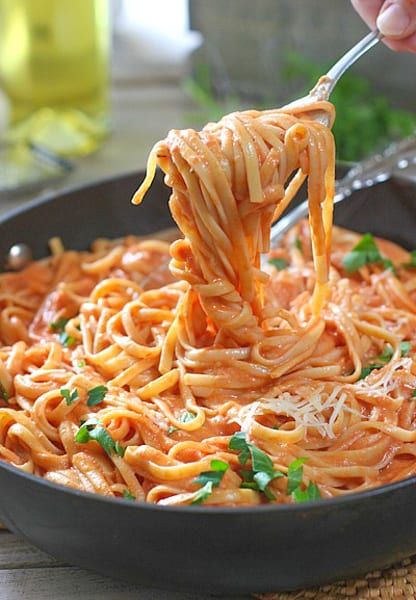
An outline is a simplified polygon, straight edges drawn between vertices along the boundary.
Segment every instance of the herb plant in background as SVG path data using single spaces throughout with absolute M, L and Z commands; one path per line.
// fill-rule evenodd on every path
M 389 141 L 410 135 L 416 126 L 416 114 L 391 107 L 387 98 L 377 94 L 365 78 L 352 73 L 346 73 L 337 85 L 331 97 L 337 112 L 337 118 L 333 129 L 336 141 L 338 160 L 357 161 L 386 145 Z M 248 107 L 246 101 L 231 93 L 224 93 L 222 99 L 217 98 L 211 69 L 207 63 L 198 63 L 195 67 L 193 77 L 185 80 L 185 88 L 198 107 L 198 111 L 188 116 L 194 126 L 201 126 L 208 121 L 217 121 L 223 114 Z M 298 83 L 296 96 L 300 97 L 306 94 L 315 84 L 321 75 L 327 71 L 327 66 L 317 64 L 294 53 L 287 54 L 282 77 L 290 84 Z M 267 100 L 256 100 L 255 104 L 258 109 L 269 107 L 274 103 Z M 357 137 L 357 131 L 364 132 Z M 294 98 L 287 98 L 288 103 Z M 231 89 L 229 83 L 226 88 Z

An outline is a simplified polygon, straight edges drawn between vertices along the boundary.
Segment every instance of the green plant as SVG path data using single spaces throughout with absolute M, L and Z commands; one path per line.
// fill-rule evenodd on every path
M 378 147 L 387 144 L 390 139 L 403 137 L 411 134 L 416 125 L 416 114 L 391 107 L 388 100 L 384 97 L 377 94 L 366 79 L 353 73 L 346 73 L 337 85 L 331 97 L 336 108 L 337 116 L 333 129 L 337 146 L 337 158 L 349 161 L 356 161 L 368 155 Z M 302 82 L 303 90 L 298 94 L 301 96 L 314 86 L 321 75 L 327 71 L 326 66 L 316 64 L 296 54 L 290 53 L 287 57 L 283 76 L 289 81 L 297 80 Z
M 389 140 L 410 135 L 416 126 L 416 114 L 391 107 L 388 100 L 375 92 L 366 79 L 353 73 L 347 73 L 341 79 L 331 97 L 338 114 L 333 128 L 337 147 L 337 158 L 346 161 L 357 161 L 370 154 L 378 147 L 386 145 Z M 195 65 L 193 77 L 185 80 L 184 87 L 197 106 L 197 110 L 187 116 L 194 126 L 201 126 L 208 121 L 216 121 L 226 113 L 244 108 L 243 100 L 234 94 L 224 95 L 223 99 L 218 98 L 215 92 L 211 70 L 207 63 L 201 62 Z M 326 66 L 317 64 L 295 53 L 288 53 L 282 75 L 285 80 L 299 87 L 296 96 L 300 97 L 312 88 L 322 74 L 326 72 Z M 269 97 L 256 102 L 256 107 L 260 108 L 271 105 Z M 288 103 L 294 98 L 287 98 Z

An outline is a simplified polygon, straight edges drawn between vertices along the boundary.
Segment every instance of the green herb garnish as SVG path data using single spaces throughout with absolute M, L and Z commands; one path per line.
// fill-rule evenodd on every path
M 82 368 L 86 366 L 86 361 L 82 359 L 83 360 L 79 360 L 77 364 L 79 368 Z
M 299 237 L 296 237 L 294 242 L 294 246 L 301 252 L 302 252 L 302 243 Z
M 231 437 L 229 444 L 229 449 L 239 452 L 239 462 L 244 465 L 251 456 L 252 466 L 252 471 L 245 470 L 241 472 L 244 481 L 242 482 L 241 487 L 263 492 L 270 501 L 276 498 L 268 487 L 269 483 L 276 478 L 283 477 L 283 472 L 275 471 L 273 463 L 269 456 L 254 445 L 247 442 L 245 432 L 238 432 Z
M 319 488 L 314 482 L 309 482 L 308 486 L 304 489 L 301 488 L 303 477 L 303 465 L 308 458 L 302 457 L 296 459 L 289 465 L 287 477 L 288 481 L 287 488 L 287 494 L 292 496 L 296 503 L 301 502 L 317 500 L 321 497 Z
M 121 446 L 119 442 L 115 442 L 107 430 L 96 417 L 92 417 L 83 423 L 79 429 L 75 437 L 75 441 L 78 443 L 87 443 L 90 441 L 96 441 L 104 449 L 110 458 L 114 453 L 122 457 L 124 456 L 125 449 Z
M 281 258 L 270 258 L 268 261 L 268 263 L 275 267 L 278 271 L 286 269 L 288 265 L 285 259 Z
M 355 272 L 366 265 L 377 263 L 382 264 L 385 268 L 394 270 L 393 262 L 388 259 L 386 259 L 381 255 L 373 236 L 371 233 L 366 233 L 352 250 L 343 259 L 343 265 L 348 274 Z
M 101 403 L 103 400 L 108 390 L 107 386 L 100 385 L 88 390 L 87 398 L 87 405 L 91 407 Z
M 218 460 L 211 460 L 211 471 L 201 472 L 195 481 L 199 484 L 204 485 L 210 481 L 214 487 L 219 485 L 225 473 L 229 468 L 229 464 L 225 462 Z
M 79 396 L 78 391 L 79 390 L 75 389 L 71 392 L 71 390 L 66 388 L 62 388 L 60 391 L 60 395 L 66 400 L 66 403 L 69 407 Z
M 206 500 L 212 493 L 213 489 L 213 483 L 209 480 L 203 487 L 199 489 L 191 503 L 192 504 L 200 504 Z
M 369 375 L 373 370 L 382 368 L 386 364 L 390 361 L 392 357 L 394 352 L 392 347 L 390 344 L 386 344 L 382 352 L 376 359 L 377 362 L 373 363 L 362 369 L 359 379 L 363 379 Z M 404 341 L 400 343 L 401 356 L 403 357 L 407 355 L 410 351 L 411 347 L 411 343 L 407 341 Z
M 63 332 L 67 323 L 68 323 L 69 319 L 62 317 L 60 317 L 55 321 L 51 323 L 50 322 L 50 326 L 51 330 L 57 333 Z
M 298 503 L 308 501 L 313 501 L 317 500 L 321 498 L 319 487 L 313 482 L 309 482 L 309 484 L 306 489 L 303 490 L 299 487 L 294 490 L 292 494 L 293 499 Z
M 416 250 L 413 250 L 410 254 L 410 260 L 408 263 L 404 263 L 403 266 L 406 268 L 416 268 Z
M 287 486 L 287 494 L 290 495 L 299 487 L 302 482 L 303 476 L 303 465 L 307 459 L 303 457 L 296 459 L 289 465 L 287 477 L 288 481 Z
M 167 435 L 170 435 L 175 432 L 178 431 L 178 428 L 172 425 L 170 425 L 167 430 Z
M 9 395 L 3 384 L 0 381 L 0 399 L 2 399 L 7 405 L 9 400 Z
M 59 339 L 62 345 L 66 347 L 70 347 L 72 346 L 76 343 L 76 339 L 72 336 L 68 335 L 65 331 L 62 331 L 59 335 Z
M 123 492 L 123 498 L 134 501 L 137 498 L 129 491 L 131 490 L 125 489 Z
M 179 418 L 179 422 L 184 423 L 186 423 L 192 421 L 196 418 L 196 414 L 189 411 L 186 411 L 182 412 Z

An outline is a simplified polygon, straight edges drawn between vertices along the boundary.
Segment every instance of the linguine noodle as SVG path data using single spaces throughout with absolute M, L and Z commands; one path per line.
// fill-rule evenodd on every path
M 96 240 L 90 252 L 65 251 L 58 239 L 52 243 L 52 257 L 32 263 L 25 271 L 0 275 L 0 458 L 27 472 L 76 489 L 165 505 L 207 504 L 232 506 L 304 501 L 359 491 L 415 474 L 416 468 L 416 372 L 413 359 L 416 317 L 416 278 L 409 253 L 389 242 L 335 228 L 331 241 L 334 182 L 334 145 L 331 130 L 313 119 L 309 110 L 324 110 L 333 122 L 333 106 L 321 101 L 309 108 L 233 113 L 197 132 L 174 130 L 151 151 L 146 178 L 133 200 L 140 203 L 159 165 L 172 191 L 169 208 L 183 236 L 171 243 L 163 239 Z M 277 220 L 307 177 L 310 221 L 300 223 L 286 237 L 281 247 L 271 252 L 268 266 L 261 270 L 260 255 L 269 251 L 270 224 Z

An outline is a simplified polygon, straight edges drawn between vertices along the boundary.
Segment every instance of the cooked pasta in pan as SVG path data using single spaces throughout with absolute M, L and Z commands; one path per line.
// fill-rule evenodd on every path
M 199 131 L 173 131 L 151 151 L 147 177 L 133 199 L 141 202 L 159 165 L 171 190 L 170 209 L 179 229 L 172 243 L 162 237 L 95 241 L 90 252 L 65 251 L 57 239 L 52 242 L 52 255 L 17 273 L 0 274 L 0 458 L 25 471 L 76 489 L 164 505 L 251 505 L 308 501 L 362 490 L 413 475 L 416 470 L 416 372 L 414 361 L 416 334 L 416 260 L 413 254 L 369 234 L 363 236 L 331 226 L 334 185 L 334 142 L 330 129 L 314 119 L 315 110 L 325 111 L 333 123 L 333 106 L 323 102 L 304 108 L 233 113 Z M 262 268 L 261 255 L 269 252 L 270 226 L 284 211 L 304 180 L 308 179 L 309 219 L 291 230 L 279 248 L 270 251 L 267 267 Z

